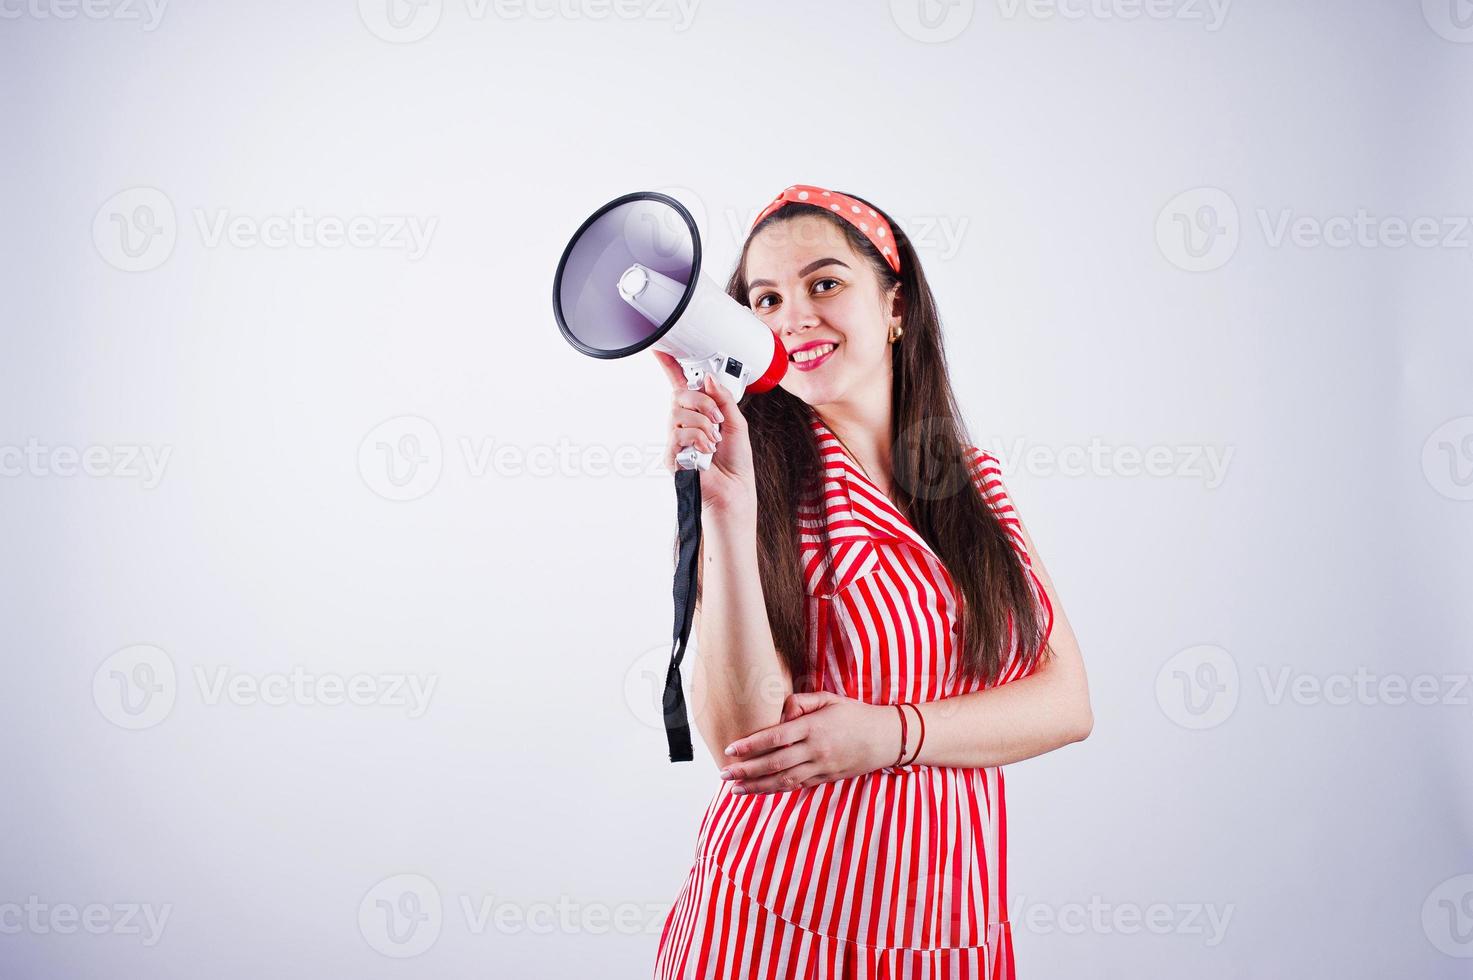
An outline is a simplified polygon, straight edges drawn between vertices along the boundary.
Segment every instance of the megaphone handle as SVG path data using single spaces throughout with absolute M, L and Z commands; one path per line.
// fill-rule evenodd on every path
M 713 455 L 693 447 L 686 447 L 676 457 L 678 466 L 683 470 L 699 470 L 704 471 L 709 469 Z
M 683 449 L 676 458 L 679 467 L 686 470 L 697 469 L 703 471 L 709 469 L 714 454 L 690 446 Z M 689 390 L 703 390 L 706 371 L 702 366 L 685 362 L 682 366 L 687 378 L 687 386 Z M 719 374 L 716 383 L 722 383 Z M 721 425 L 716 422 L 718 433 Z

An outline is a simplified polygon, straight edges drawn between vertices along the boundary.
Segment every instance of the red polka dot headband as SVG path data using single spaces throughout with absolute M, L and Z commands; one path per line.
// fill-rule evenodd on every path
M 783 191 L 754 219 L 753 228 L 774 211 L 789 203 L 804 203 L 825 207 L 846 220 L 866 236 L 895 272 L 900 272 L 898 251 L 888 221 L 874 209 L 860 201 L 838 192 L 807 184 L 794 184 Z

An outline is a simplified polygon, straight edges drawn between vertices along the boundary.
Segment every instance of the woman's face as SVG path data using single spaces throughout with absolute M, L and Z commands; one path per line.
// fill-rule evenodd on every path
M 812 407 L 889 395 L 891 374 L 889 335 L 892 324 L 899 325 L 900 317 L 892 313 L 898 285 L 886 296 L 880 295 L 879 280 L 870 262 L 852 249 L 844 233 L 830 221 L 812 214 L 768 226 L 749 242 L 746 267 L 749 306 L 779 337 L 789 353 L 789 367 L 780 386 Z

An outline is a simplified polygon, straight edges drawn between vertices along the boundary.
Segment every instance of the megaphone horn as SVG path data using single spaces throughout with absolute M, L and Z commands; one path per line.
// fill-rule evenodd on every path
M 553 304 L 560 331 L 572 346 L 590 356 L 608 359 L 628 356 L 653 346 L 680 361 L 690 389 L 699 390 L 709 372 L 739 400 L 747 390 L 760 394 L 778 385 L 787 370 L 788 355 L 780 340 L 752 311 L 732 298 L 701 271 L 702 246 L 700 234 L 688 209 L 670 195 L 649 191 L 626 194 L 602 206 L 582 224 L 565 248 L 554 279 Z M 708 469 L 712 455 L 689 446 L 676 457 L 681 469 Z

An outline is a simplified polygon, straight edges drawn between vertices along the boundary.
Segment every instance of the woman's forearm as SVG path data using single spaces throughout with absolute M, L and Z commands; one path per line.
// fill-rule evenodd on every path
M 697 615 L 697 654 L 691 682 L 692 717 L 714 759 L 725 760 L 724 749 L 731 741 L 780 722 L 784 701 L 794 688 L 786 666 L 775 647 L 760 578 L 756 540 L 756 511 L 736 514 L 704 513 L 702 529 L 702 590 Z
M 925 737 L 916 764 L 957 767 L 989 767 L 1003 765 L 1038 756 L 1087 737 L 1093 724 L 1085 678 L 1076 657 L 1055 655 L 1026 677 L 987 690 L 916 704 L 924 715 Z M 919 737 L 915 712 L 906 707 L 910 746 L 914 746 Z

